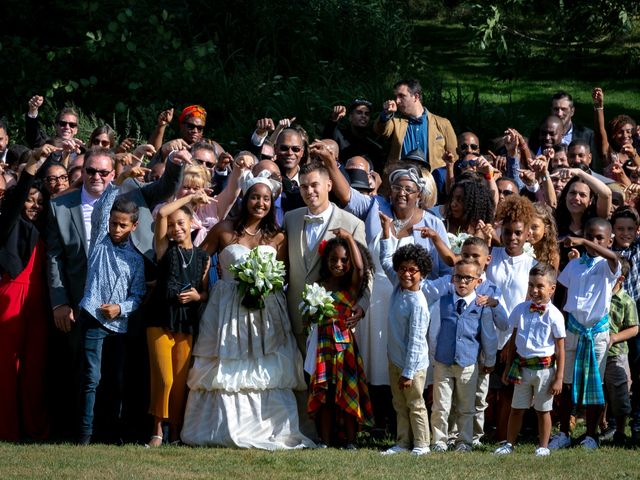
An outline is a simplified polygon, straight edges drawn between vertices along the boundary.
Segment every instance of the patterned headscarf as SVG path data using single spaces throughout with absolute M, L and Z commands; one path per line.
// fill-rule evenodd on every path
M 412 167 L 406 169 L 399 169 L 392 172 L 389 177 L 389 181 L 392 186 L 396 181 L 403 177 L 406 177 L 417 185 L 418 189 L 421 194 L 427 192 L 428 190 L 427 182 L 424 179 L 420 174 L 416 168 Z
M 192 105 L 185 108 L 180 115 L 178 120 L 180 125 L 182 125 L 185 119 L 191 116 L 195 117 L 200 118 L 205 122 L 206 122 L 207 113 L 205 109 L 201 106 L 197 105 Z

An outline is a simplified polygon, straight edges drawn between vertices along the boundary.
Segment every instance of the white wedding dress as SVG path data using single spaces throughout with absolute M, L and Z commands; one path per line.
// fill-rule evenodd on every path
M 315 444 L 299 432 L 297 401 L 292 390 L 306 390 L 303 372 L 303 361 L 292 332 L 284 292 L 280 291 L 265 298 L 265 308 L 261 310 L 248 310 L 242 305 L 237 283 L 227 267 L 241 261 L 251 249 L 239 244 L 231 244 L 218 254 L 223 276 L 213 287 L 205 310 L 200 322 L 200 332 L 193 350 L 194 364 L 188 375 L 189 392 L 181 438 L 188 445 L 258 448 L 270 450 L 309 447 Z M 269 245 L 257 247 L 275 253 L 275 249 Z

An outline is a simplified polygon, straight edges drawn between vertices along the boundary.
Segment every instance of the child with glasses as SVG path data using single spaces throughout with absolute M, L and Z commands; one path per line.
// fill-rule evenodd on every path
M 430 318 L 428 305 L 420 288 L 422 280 L 428 276 L 432 267 L 430 254 L 422 247 L 414 244 L 404 245 L 394 253 L 394 242 L 390 239 L 392 224 L 392 219 L 381 213 L 382 235 L 380 257 L 381 265 L 394 288 L 390 302 L 389 315 L 387 353 L 389 361 L 389 376 L 394 408 L 397 416 L 397 444 L 382 453 L 388 455 L 409 451 L 413 440 L 412 455 L 423 455 L 429 453 L 430 436 L 428 414 L 423 396 L 429 357 L 426 338 Z

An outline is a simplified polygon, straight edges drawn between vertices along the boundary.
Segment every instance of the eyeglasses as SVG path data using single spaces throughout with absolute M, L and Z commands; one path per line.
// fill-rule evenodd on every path
M 403 192 L 408 195 L 419 193 L 417 189 L 413 189 L 409 187 L 400 185 L 393 184 L 395 185 L 391 185 L 391 190 L 395 193 L 399 193 Z
M 421 271 L 420 270 L 420 269 L 416 267 L 399 267 L 398 270 L 398 274 L 403 275 L 401 274 L 407 273 L 411 275 L 414 275 Z
M 203 126 L 205 125 L 198 125 L 191 123 L 186 123 L 184 124 L 186 128 L 186 129 L 191 130 L 203 131 L 205 127 Z
M 301 152 L 303 148 L 301 146 L 293 145 L 293 146 L 281 144 L 280 146 L 279 144 L 279 150 L 282 152 L 286 152 L 290 150 L 291 150 L 295 153 L 297 153 Z
M 215 167 L 216 163 L 215 161 L 209 161 L 201 159 L 195 158 L 191 159 L 196 162 L 199 165 L 205 165 L 206 167 L 211 169 Z
M 479 277 L 470 276 L 466 275 L 454 274 L 452 277 L 454 281 L 462 283 L 470 283 L 473 281 L 478 279 Z
M 469 149 L 473 151 L 479 150 L 479 145 L 477 144 L 470 144 L 464 143 L 460 145 L 460 150 L 464 151 L 465 150 L 469 150 Z
M 67 182 L 69 178 L 67 174 L 62 174 L 64 175 L 56 176 L 49 176 L 45 177 L 46 182 L 50 184 L 55 184 Z
M 97 138 L 96 138 L 92 140 L 92 145 L 96 146 L 99 145 L 105 148 L 109 148 L 111 146 L 111 142 L 108 140 L 101 140 Z
M 111 174 L 113 170 L 100 170 L 90 167 L 85 167 L 85 171 L 88 176 L 92 178 L 95 174 L 99 174 L 102 178 L 106 177 Z
M 67 126 L 70 128 L 75 128 L 77 127 L 77 123 L 75 122 L 71 122 L 65 121 L 59 120 L 61 121 L 57 121 L 57 125 L 61 127 L 65 127 Z
M 478 162 L 475 160 L 462 160 L 458 162 L 458 166 L 463 169 L 466 168 L 472 168 L 476 166 Z
M 263 154 L 262 153 L 260 157 L 262 161 L 263 160 L 271 160 L 273 159 L 273 155 Z
M 503 195 L 505 197 L 511 196 L 511 195 L 515 194 L 515 192 L 510 190 L 502 190 L 498 189 L 498 191 L 499 195 Z

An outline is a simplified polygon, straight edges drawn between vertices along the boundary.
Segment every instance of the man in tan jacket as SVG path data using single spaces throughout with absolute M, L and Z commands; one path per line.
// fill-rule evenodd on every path
M 383 103 L 383 110 L 374 125 L 374 130 L 377 134 L 390 139 L 391 143 L 387 162 L 396 161 L 413 150 L 420 149 L 426 153 L 430 170 L 445 166 L 443 156 L 445 152 L 455 152 L 457 145 L 456 135 L 450 122 L 445 118 L 437 116 L 427 111 L 422 102 L 422 89 L 418 80 L 410 79 L 397 82 L 394 86 L 395 100 L 388 100 Z

